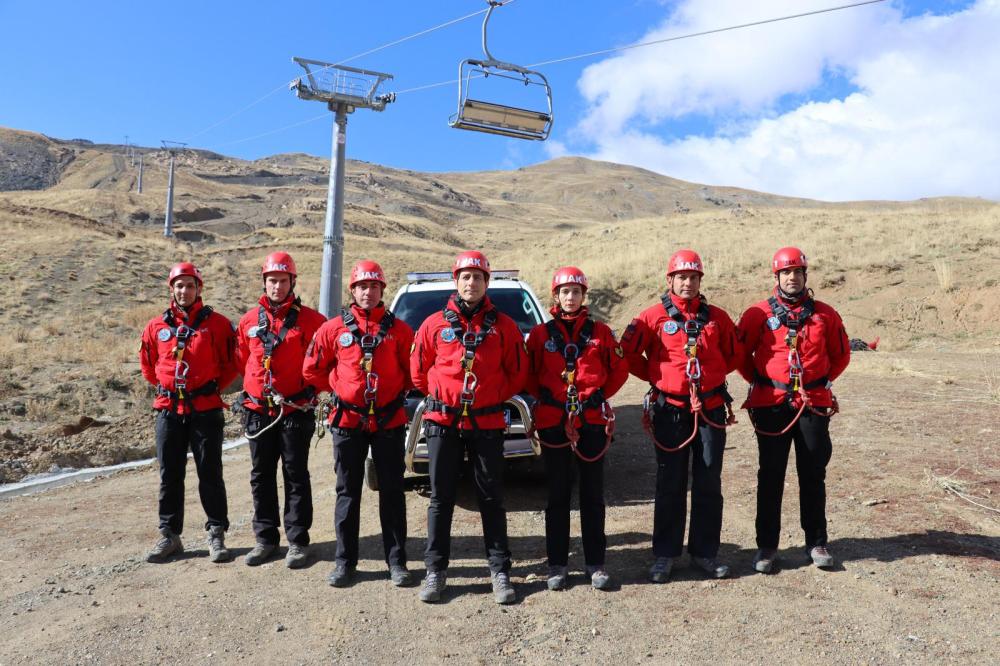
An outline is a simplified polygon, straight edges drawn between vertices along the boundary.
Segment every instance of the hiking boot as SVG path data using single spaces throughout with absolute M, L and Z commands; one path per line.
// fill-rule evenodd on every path
M 211 526 L 208 530 L 207 540 L 208 544 L 210 561 L 214 563 L 230 562 L 233 558 L 231 551 L 226 548 L 224 541 L 225 531 L 222 526 Z
M 510 580 L 509 574 L 505 572 L 496 572 L 491 575 L 494 599 L 497 604 L 510 604 L 514 602 L 516 598 L 515 590 Z
M 566 590 L 568 583 L 568 570 L 566 566 L 550 566 L 547 581 L 547 588 L 552 591 L 557 591 Z
M 161 537 L 152 549 L 146 554 L 146 561 L 152 563 L 164 563 L 171 555 L 181 555 L 184 551 L 183 546 L 179 535 L 172 533 L 167 527 L 160 530 Z
M 410 571 L 407 569 L 405 565 L 393 565 L 389 567 L 389 573 L 390 579 L 393 585 L 399 587 L 405 587 L 410 586 L 413 582 L 413 577 Z
M 345 587 L 352 582 L 356 571 L 356 567 L 341 562 L 337 562 L 333 571 L 329 574 L 328 579 L 329 585 L 335 587 Z
M 718 562 L 715 558 L 705 558 L 692 556 L 691 561 L 696 567 L 706 573 L 711 577 L 720 579 L 728 577 L 730 572 L 729 566 Z
M 587 566 L 586 570 L 591 580 L 591 584 L 594 589 L 601 590 L 606 590 L 610 588 L 611 582 L 611 578 L 609 574 L 606 570 L 603 565 L 599 566 Z
M 258 541 L 255 546 L 245 557 L 245 563 L 249 566 L 257 566 L 264 563 L 276 553 L 277 549 L 277 544 L 270 544 Z
M 672 568 L 673 562 L 672 558 L 666 557 L 657 557 L 649 572 L 649 581 L 656 583 L 664 583 L 668 582 Z
M 830 554 L 825 546 L 819 545 L 821 546 L 815 546 L 808 551 L 808 555 L 814 566 L 821 568 L 830 568 L 835 566 L 835 561 L 832 555 Z
M 430 603 L 439 601 L 446 586 L 446 580 L 447 576 L 446 571 L 434 571 L 428 570 L 419 593 L 419 599 L 426 603 Z
M 286 567 L 290 569 L 300 569 L 307 565 L 309 558 L 309 545 L 294 544 L 289 544 L 286 554 L 285 561 Z
M 776 549 L 762 549 L 757 551 L 753 559 L 753 567 L 756 572 L 767 574 L 772 573 L 773 569 L 778 558 Z

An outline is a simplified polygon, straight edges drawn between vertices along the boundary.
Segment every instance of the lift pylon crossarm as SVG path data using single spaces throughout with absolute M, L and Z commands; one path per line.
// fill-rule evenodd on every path
M 292 59 L 305 70 L 308 85 L 300 78 L 293 80 L 289 86 L 300 99 L 327 102 L 334 110 L 337 104 L 342 103 L 347 104 L 352 112 L 356 108 L 367 108 L 377 111 L 383 111 L 386 105 L 395 100 L 395 93 L 375 94 L 382 83 L 394 77 L 390 74 L 296 57 Z
M 545 76 L 541 73 L 516 64 L 496 59 L 489 50 L 487 38 L 489 20 L 494 10 L 505 3 L 500 0 L 486 0 L 489 5 L 482 27 L 482 47 L 485 59 L 469 58 L 460 62 L 458 83 L 459 87 L 457 112 L 448 120 L 452 128 L 470 130 L 529 140 L 544 140 L 548 138 L 553 121 L 551 88 Z M 469 97 L 473 79 L 487 79 L 491 77 L 520 81 L 525 87 L 538 86 L 545 91 L 545 110 L 517 107 Z

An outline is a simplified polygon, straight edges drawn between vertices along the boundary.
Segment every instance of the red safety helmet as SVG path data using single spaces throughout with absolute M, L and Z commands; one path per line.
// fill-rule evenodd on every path
M 295 263 L 290 254 L 283 251 L 279 251 L 269 254 L 265 259 L 261 271 L 262 277 L 269 273 L 280 272 L 288 273 L 293 277 L 297 277 L 297 271 Z
M 691 249 L 683 249 L 674 253 L 670 258 L 668 262 L 667 273 L 668 277 L 678 272 L 687 271 L 692 271 L 704 276 L 703 264 L 699 255 Z
M 581 269 L 573 266 L 567 266 L 558 269 L 553 276 L 551 287 L 553 293 L 557 292 L 561 286 L 571 284 L 579 285 L 585 294 L 588 288 L 588 281 L 586 276 Z
M 384 290 L 386 283 L 383 270 L 377 262 L 369 260 L 360 260 L 354 267 L 351 273 L 349 287 L 353 288 L 356 283 L 364 281 L 374 281 L 379 282 Z
M 795 247 L 784 247 L 775 252 L 772 262 L 772 272 L 775 274 L 782 270 L 800 267 L 804 269 L 808 269 L 808 263 L 805 254 L 799 249 Z
M 181 262 L 174 265 L 169 272 L 168 281 L 168 286 L 172 286 L 173 281 L 177 278 L 183 276 L 189 276 L 194 277 L 199 286 L 203 286 L 203 278 L 198 268 L 193 263 L 187 262 Z
M 484 254 L 478 251 L 467 251 L 458 255 L 455 260 L 452 273 L 454 278 L 457 278 L 459 271 L 467 269 L 477 269 L 483 271 L 487 279 L 489 279 L 491 272 L 489 261 Z

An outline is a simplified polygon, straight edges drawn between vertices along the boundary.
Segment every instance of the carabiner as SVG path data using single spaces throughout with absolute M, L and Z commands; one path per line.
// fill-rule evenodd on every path
M 700 380 L 702 375 L 700 363 L 697 357 L 692 356 L 688 358 L 685 371 L 689 380 L 693 381 Z

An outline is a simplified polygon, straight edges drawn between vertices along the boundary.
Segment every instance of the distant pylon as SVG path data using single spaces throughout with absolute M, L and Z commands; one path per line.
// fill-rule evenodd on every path
M 161 140 L 162 145 L 168 152 L 170 157 L 169 164 L 167 194 L 166 208 L 164 230 L 164 237 L 173 237 L 172 223 L 173 217 L 172 206 L 173 208 L 174 173 L 175 149 L 186 147 L 186 143 L 165 140 Z

